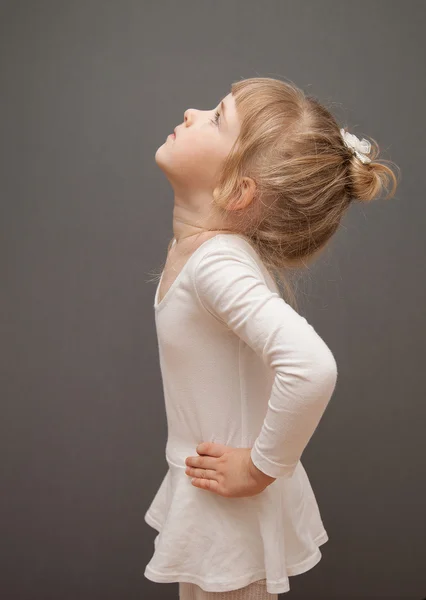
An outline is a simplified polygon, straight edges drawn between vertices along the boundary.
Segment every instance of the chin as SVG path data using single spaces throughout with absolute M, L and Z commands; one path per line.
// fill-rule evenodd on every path
M 157 150 L 155 154 L 155 160 L 157 164 L 163 163 L 164 165 L 167 161 L 166 157 L 167 153 L 168 152 L 164 149 L 165 143 L 164 144 L 160 146 Z

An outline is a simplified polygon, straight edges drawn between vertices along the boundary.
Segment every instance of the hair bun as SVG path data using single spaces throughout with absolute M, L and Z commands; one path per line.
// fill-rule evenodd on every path
M 399 173 L 399 168 L 393 162 L 385 160 L 377 161 L 379 153 L 379 147 L 374 138 L 371 142 L 365 138 L 361 140 L 355 136 L 356 140 L 352 139 L 355 147 L 351 146 L 353 153 L 348 165 L 351 187 L 351 192 L 354 199 L 363 202 L 369 202 L 380 197 L 385 189 L 388 193 L 385 199 L 390 198 L 395 192 L 398 184 L 398 180 L 393 170 L 384 162 L 396 167 Z M 352 134 L 345 133 L 345 138 L 347 141 Z M 368 150 L 368 158 L 366 155 L 366 150 Z

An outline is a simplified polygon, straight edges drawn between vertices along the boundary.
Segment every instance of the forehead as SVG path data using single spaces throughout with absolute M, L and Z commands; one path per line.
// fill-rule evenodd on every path
M 225 96 L 222 99 L 226 106 L 226 110 L 227 109 L 229 108 L 230 110 L 234 108 L 234 98 L 231 92 Z
M 226 120 L 229 125 L 236 124 L 234 123 L 238 122 L 236 111 L 235 100 L 233 95 L 230 93 L 223 97 L 222 102 L 224 103 L 225 109 Z

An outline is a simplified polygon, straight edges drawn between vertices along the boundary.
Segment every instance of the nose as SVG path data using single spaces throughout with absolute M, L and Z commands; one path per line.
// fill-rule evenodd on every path
M 187 121 L 192 119 L 192 115 L 193 109 L 187 109 L 184 114 L 184 122 L 187 123 Z

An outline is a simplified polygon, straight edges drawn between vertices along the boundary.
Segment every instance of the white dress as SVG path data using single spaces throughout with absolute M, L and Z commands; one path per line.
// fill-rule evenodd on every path
M 312 326 L 281 297 L 274 281 L 254 249 L 244 237 L 236 234 L 217 234 L 203 243 L 193 252 L 162 300 L 158 303 L 159 282 L 155 295 L 154 308 L 168 432 L 165 454 L 168 470 L 144 517 L 146 522 L 157 531 L 154 553 L 143 574 L 153 582 L 192 582 L 207 591 L 228 591 L 240 588 L 260 579 L 266 579 L 267 591 L 272 594 L 290 591 L 289 577 L 309 570 L 321 560 L 320 545 L 328 540 L 315 497 L 300 457 L 316 428 L 334 391 L 337 378 L 337 366 L 331 351 Z M 251 459 L 259 469 L 277 479 L 258 495 L 241 498 L 227 498 L 192 485 L 186 470 L 185 458 L 197 455 L 196 445 L 209 441 L 237 447 L 251 447 Z

